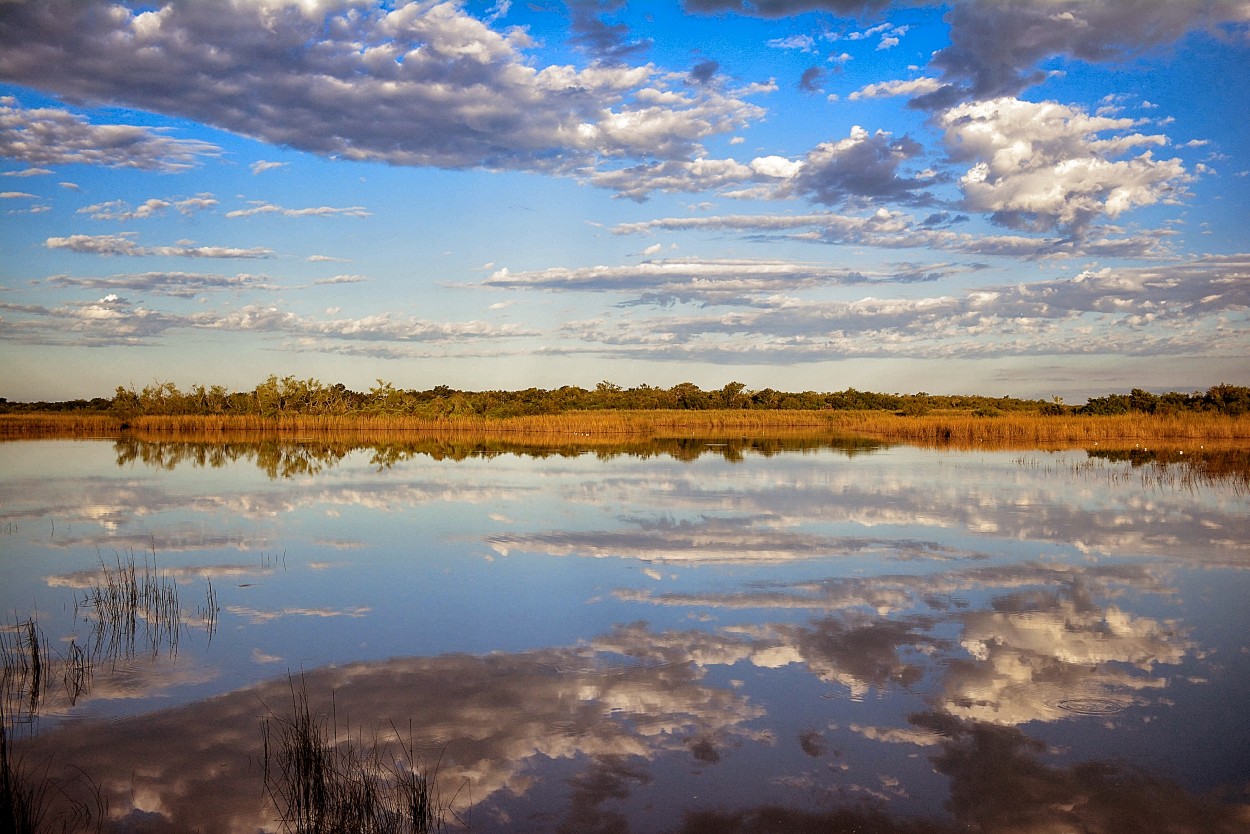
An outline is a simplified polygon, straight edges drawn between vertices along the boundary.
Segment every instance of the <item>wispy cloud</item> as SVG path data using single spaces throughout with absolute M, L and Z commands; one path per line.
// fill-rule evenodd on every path
M 111 235 L 88 235 L 78 234 L 65 237 L 50 237 L 44 242 L 47 249 L 63 249 L 81 253 L 108 256 L 131 256 L 135 257 L 158 256 L 205 258 L 236 258 L 247 259 L 272 258 L 275 252 L 265 247 L 242 248 L 211 246 L 196 246 L 193 242 L 184 241 L 172 246 L 141 246 L 135 242 L 131 233 Z
M 753 259 L 683 259 L 650 261 L 635 265 L 599 266 L 575 269 L 556 268 L 538 271 L 513 273 L 506 269 L 498 270 L 483 282 L 483 286 L 500 289 L 534 289 L 557 291 L 640 293 L 638 302 L 664 305 L 687 300 L 704 305 L 720 304 L 753 306 L 767 301 L 778 293 L 841 286 L 860 286 L 933 281 L 954 271 L 949 265 L 937 264 L 926 267 L 891 270 L 865 271 L 814 263 Z
M 78 209 L 77 213 L 90 215 L 93 219 L 126 221 L 136 219 L 145 219 L 163 214 L 171 207 L 185 216 L 191 216 L 197 211 L 213 208 L 219 203 L 213 195 L 205 193 L 191 198 L 177 199 L 151 198 L 134 207 L 121 200 L 116 200 L 95 204 Z
M 249 167 L 254 176 L 268 171 L 279 169 L 288 166 L 289 163 L 263 160 L 258 160 L 250 165 Z
M 1171 232 L 1165 230 L 1125 236 L 1116 230 L 1090 227 L 1083 238 L 1018 234 L 981 234 L 957 230 L 957 226 L 970 219 L 965 215 L 937 211 L 922 218 L 899 211 L 881 208 L 867 215 L 852 215 L 830 212 L 789 215 L 724 215 L 666 218 L 617 225 L 612 231 L 616 234 L 634 234 L 662 231 L 704 230 L 738 232 L 752 236 L 778 237 L 836 245 L 864 245 L 883 248 L 922 248 L 988 256 L 992 255 L 1035 259 L 1082 256 L 1159 257 L 1169 255 L 1163 247 Z
M 300 217 L 315 216 L 319 217 L 338 216 L 345 216 L 362 218 L 371 216 L 371 212 L 362 207 L 357 206 L 349 207 L 311 207 L 295 209 L 287 208 L 262 201 L 249 201 L 250 208 L 229 211 L 224 215 L 228 218 L 234 218 L 273 214 L 284 217 Z
M 110 292 L 133 290 L 171 297 L 190 298 L 208 292 L 225 290 L 278 289 L 277 285 L 266 277 L 243 273 L 227 275 L 180 272 L 146 272 L 103 277 L 79 277 L 60 275 L 46 279 L 46 283 L 52 286 L 71 288 L 79 288 Z
M 328 285 L 363 283 L 368 280 L 365 276 L 349 274 L 342 274 L 330 278 L 320 279 L 313 281 L 313 285 Z

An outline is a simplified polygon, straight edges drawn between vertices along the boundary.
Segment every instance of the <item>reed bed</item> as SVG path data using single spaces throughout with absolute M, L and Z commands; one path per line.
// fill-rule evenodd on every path
M 24 722 L 37 713 L 48 687 L 51 656 L 46 638 L 34 617 L 20 620 L 0 630 L 0 708 L 7 722 Z
M 52 761 L 32 762 L 20 752 L 16 737 L 19 726 L 29 728 L 48 685 L 51 657 L 43 634 L 35 620 L 30 618 L 0 632 L 0 648 L 3 654 L 2 680 L 3 695 L 0 699 L 0 832 L 16 834 L 34 834 L 100 831 L 107 811 L 106 804 L 95 783 L 80 774 L 67 780 L 53 774 Z
M 38 439 L 51 438 L 80 439 L 117 437 L 123 430 L 124 421 L 109 415 L 98 414 L 20 413 L 0 414 L 0 440 Z
M 989 417 L 954 415 L 901 416 L 882 412 L 838 412 L 833 423 L 841 431 L 895 441 L 969 448 L 984 445 L 1000 448 L 1043 448 L 1055 445 L 1103 445 L 1170 442 L 1174 443 L 1207 441 L 1250 444 L 1250 417 L 1209 414 L 1161 415 L 1134 414 L 1116 415 L 1008 415 Z
M 336 416 L 184 415 L 144 415 L 126 422 L 108 415 L 0 414 L 0 439 L 48 437 L 120 437 L 202 439 L 260 435 L 284 437 L 331 434 L 361 438 L 406 435 L 543 439 L 564 438 L 666 438 L 703 435 L 850 434 L 914 443 L 974 445 L 984 443 L 1023 448 L 1058 443 L 1078 444 L 1110 441 L 1209 440 L 1250 441 L 1250 416 L 1230 416 L 1210 413 L 1091 415 L 1006 414 L 998 416 L 976 416 L 969 413 L 904 415 L 883 411 L 787 410 L 604 410 L 499 418 L 475 416 L 427 417 L 398 414 L 357 414 Z
M 328 714 L 312 710 L 303 679 L 298 685 L 291 680 L 291 714 L 270 713 L 262 724 L 264 781 L 266 790 L 279 812 L 283 829 L 292 834 L 338 834 L 343 831 L 364 834 L 423 834 L 445 828 L 446 814 L 433 791 L 437 773 L 430 774 L 416 759 L 412 743 L 405 744 L 396 732 L 392 743 L 339 739 L 336 714 L 332 702 Z
M 154 658 L 164 646 L 171 656 L 176 655 L 183 626 L 177 584 L 158 572 L 154 552 L 151 563 L 144 557 L 141 573 L 132 551 L 125 560 L 116 554 L 113 566 L 101 559 L 101 582 L 88 589 L 76 604 L 92 613 L 94 643 L 91 656 L 113 661 L 135 657 L 141 626 L 144 638 L 142 644 Z

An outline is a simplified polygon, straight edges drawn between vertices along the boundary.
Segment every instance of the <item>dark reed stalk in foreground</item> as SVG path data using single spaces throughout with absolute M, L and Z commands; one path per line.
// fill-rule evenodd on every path
M 293 834 L 337 834 L 342 831 L 363 834 L 423 834 L 445 828 L 445 811 L 433 793 L 436 774 L 425 770 L 414 757 L 413 745 L 398 741 L 400 757 L 392 758 L 393 746 L 375 739 L 369 744 L 338 737 L 337 719 L 332 704 L 329 716 L 312 711 L 303 679 L 297 684 L 291 680 L 291 715 L 269 714 L 262 724 L 264 781 L 267 792 L 277 808 L 284 830 Z
M 17 749 L 13 735 L 14 722 L 4 701 L 0 698 L 0 832 L 7 834 L 67 834 L 83 832 L 101 832 L 107 812 L 107 804 L 95 783 L 83 775 L 68 781 L 52 776 L 52 760 L 39 765 L 28 762 Z
M 0 653 L 3 665 L 0 671 L 0 707 L 4 712 L 7 721 L 22 720 L 38 711 L 49 681 L 48 670 L 50 655 L 46 640 L 35 619 L 31 617 L 0 630 Z

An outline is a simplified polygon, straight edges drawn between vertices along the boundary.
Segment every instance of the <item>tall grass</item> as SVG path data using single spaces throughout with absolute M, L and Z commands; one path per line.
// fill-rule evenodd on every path
M 18 749 L 14 735 L 15 723 L 4 700 L 0 698 L 0 832 L 11 834 L 67 834 L 71 832 L 100 832 L 107 814 L 107 804 L 96 784 L 79 771 L 78 776 L 65 779 L 53 775 L 51 760 L 35 763 L 27 759 Z
M 9 722 L 26 721 L 38 712 L 49 682 L 48 667 L 51 658 L 46 639 L 35 618 L 31 617 L 23 621 L 19 620 L 0 630 L 0 654 L 2 661 L 0 668 L 0 708 Z
M 832 423 L 842 431 L 893 440 L 931 445 L 950 445 L 968 448 L 986 444 L 1001 448 L 1033 448 L 1055 444 L 1093 445 L 1097 444 L 1172 441 L 1224 441 L 1250 443 L 1250 417 L 1195 413 L 1171 415 L 1130 414 L 1114 415 L 1009 415 L 986 417 L 960 414 L 948 415 L 902 416 L 881 412 L 837 412 Z
M 437 771 L 431 773 L 415 758 L 412 742 L 405 743 L 397 734 L 388 744 L 376 738 L 368 744 L 350 738 L 340 739 L 333 703 L 328 713 L 313 713 L 303 679 L 297 684 L 291 680 L 291 714 L 270 713 L 262 724 L 264 781 L 266 790 L 276 807 L 284 830 L 293 834 L 339 834 L 344 831 L 365 834 L 423 834 L 445 828 L 445 810 L 434 793 Z
M 362 437 L 414 433 L 426 436 L 465 435 L 520 438 L 567 437 L 678 437 L 702 434 L 851 433 L 908 442 L 974 445 L 985 442 L 1026 446 L 1061 442 L 1214 439 L 1250 441 L 1250 415 L 1232 416 L 1209 413 L 1082 415 L 1005 414 L 998 416 L 977 416 L 970 413 L 904 415 L 883 411 L 784 410 L 605 410 L 497 418 L 475 416 L 421 417 L 409 415 L 361 414 L 331 416 L 189 415 L 143 415 L 124 423 L 108 415 L 0 415 L 0 438 L 133 436 L 154 439 L 209 439 L 261 434 L 284 437 L 333 433 Z
M 177 584 L 158 572 L 154 550 L 151 563 L 145 556 L 140 573 L 133 551 L 125 560 L 116 554 L 113 566 L 101 559 L 101 581 L 86 591 L 77 605 L 91 612 L 94 642 L 92 655 L 110 660 L 135 657 L 137 646 L 143 645 L 154 658 L 164 647 L 171 656 L 176 655 L 183 626 Z

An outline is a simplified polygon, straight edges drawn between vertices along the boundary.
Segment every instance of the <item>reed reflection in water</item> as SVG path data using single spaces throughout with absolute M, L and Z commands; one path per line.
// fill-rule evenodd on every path
M 1250 512 L 1234 449 L 1143 460 L 1140 453 L 945 451 L 796 439 L 756 441 L 704 439 L 646 448 L 423 447 L 297 444 L 3 444 L 5 528 L 3 600 L 15 623 L 34 615 L 53 658 L 89 641 L 89 624 L 74 621 L 72 601 L 101 576 L 101 554 L 152 551 L 181 596 L 178 651 L 135 655 L 101 671 L 75 701 L 48 699 L 5 732 L 27 762 L 48 763 L 68 795 L 96 792 L 109 806 L 104 831 L 280 831 L 282 815 L 263 788 L 264 720 L 289 714 L 293 677 L 306 694 L 310 716 L 334 720 L 334 737 L 364 749 L 404 741 L 415 760 L 437 766 L 433 787 L 448 807 L 447 825 L 486 831 L 1243 831 L 1249 823 L 1250 744 L 1248 618 L 1240 603 L 1250 588 Z M 209 587 L 220 610 L 212 633 L 201 627 Z M 55 450 L 55 478 L 38 475 Z

